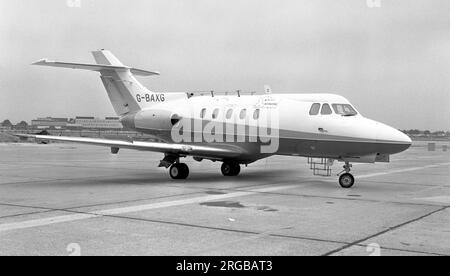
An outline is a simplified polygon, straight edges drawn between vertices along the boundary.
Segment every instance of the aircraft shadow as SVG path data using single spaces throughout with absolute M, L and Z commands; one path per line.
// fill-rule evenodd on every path
M 220 173 L 204 172 L 192 172 L 187 180 L 175 180 L 171 179 L 167 172 L 163 171 L 157 174 L 153 172 L 119 176 L 109 176 L 84 179 L 77 179 L 67 182 L 62 182 L 61 185 L 115 185 L 150 185 L 173 184 L 207 184 L 236 182 L 241 183 L 258 182 L 262 185 L 269 183 L 277 184 L 277 181 L 284 181 L 290 179 L 295 180 L 295 171 L 289 170 L 275 170 L 271 171 L 253 171 L 247 172 L 243 171 L 238 177 L 223 177 Z

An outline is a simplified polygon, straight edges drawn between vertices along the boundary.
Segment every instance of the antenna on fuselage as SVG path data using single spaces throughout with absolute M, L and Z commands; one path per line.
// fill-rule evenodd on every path
M 270 86 L 268 85 L 264 85 L 264 88 L 265 94 L 272 94 L 272 90 Z

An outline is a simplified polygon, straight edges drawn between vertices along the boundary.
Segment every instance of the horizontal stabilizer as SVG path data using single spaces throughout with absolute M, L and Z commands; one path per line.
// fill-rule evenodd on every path
M 140 76 L 146 76 L 159 75 L 159 72 L 154 71 L 150 71 L 124 66 L 107 65 L 101 64 L 95 64 L 73 63 L 52 61 L 45 59 L 36 62 L 31 64 L 34 65 L 46 66 L 55 67 L 65 68 L 78 69 L 96 71 L 110 70 L 117 71 L 125 71 L 129 70 L 132 74 Z

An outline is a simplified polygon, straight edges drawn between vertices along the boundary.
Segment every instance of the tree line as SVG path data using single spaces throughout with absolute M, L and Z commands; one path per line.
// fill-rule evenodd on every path
M 1 123 L 1 127 L 6 128 L 22 129 L 26 129 L 30 126 L 29 125 L 26 121 L 22 121 L 14 125 L 15 124 L 12 124 L 10 120 L 6 119 Z
M 412 136 L 450 136 L 450 131 L 441 131 L 443 130 L 437 131 L 423 130 L 415 129 L 411 129 L 409 130 L 401 130 L 406 134 Z

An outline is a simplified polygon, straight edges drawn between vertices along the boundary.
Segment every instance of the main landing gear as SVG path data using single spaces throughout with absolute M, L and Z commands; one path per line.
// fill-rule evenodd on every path
M 188 166 L 184 163 L 175 163 L 171 165 L 169 169 L 169 173 L 172 179 L 185 179 L 187 178 L 189 174 L 189 170 Z
M 351 164 L 348 163 L 350 162 L 345 162 L 345 165 L 343 166 L 344 170 L 340 173 L 339 182 L 340 186 L 343 188 L 351 188 L 354 184 L 355 180 L 352 174 L 350 174 Z M 345 170 L 345 173 L 341 173 L 344 172 Z
M 172 179 L 185 179 L 187 178 L 189 174 L 189 170 L 188 166 L 184 163 L 179 163 L 180 156 L 178 155 L 169 154 L 165 154 L 164 159 L 161 160 L 159 165 L 158 166 L 158 167 L 162 167 L 169 168 L 169 174 Z
M 225 161 L 222 165 L 221 167 L 221 171 L 224 176 L 237 176 L 240 172 L 240 167 L 239 163 L 233 162 L 229 162 Z
M 166 154 L 163 160 L 160 161 L 159 167 L 164 167 L 169 169 L 169 174 L 172 179 L 186 179 L 189 175 L 189 170 L 188 166 L 184 163 L 180 163 L 180 156 L 176 155 L 172 155 Z M 224 176 L 237 176 L 240 172 L 241 168 L 239 163 L 234 161 L 224 161 L 221 167 L 221 171 Z M 202 161 L 202 159 L 197 158 L 196 161 Z

